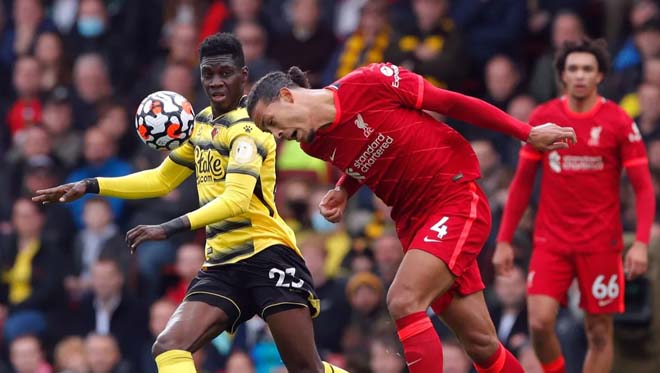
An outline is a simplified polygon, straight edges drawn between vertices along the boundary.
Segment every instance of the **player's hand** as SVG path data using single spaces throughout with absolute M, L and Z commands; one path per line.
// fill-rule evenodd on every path
M 319 208 L 321 215 L 325 217 L 329 222 L 336 223 L 340 221 L 347 204 L 348 196 L 347 192 L 342 187 L 338 187 L 329 191 L 328 191 L 319 204 Z
M 512 247 L 510 243 L 504 242 L 499 242 L 496 247 L 492 260 L 495 268 L 496 275 L 506 276 L 510 275 L 513 268 L 514 256 L 514 252 Z
M 44 204 L 56 202 L 70 202 L 80 198 L 87 192 L 87 185 L 84 180 L 75 183 L 71 183 L 62 185 L 47 189 L 37 190 L 34 197 L 32 197 L 32 201 L 39 202 Z
M 640 241 L 635 241 L 632 246 L 625 255 L 624 264 L 624 272 L 628 280 L 632 280 L 646 272 L 648 267 L 648 246 Z
M 165 229 L 160 225 L 140 225 L 133 228 L 127 232 L 126 237 L 126 242 L 131 250 L 131 253 L 134 253 L 138 246 L 142 243 L 148 241 L 154 241 L 165 240 L 167 237 Z
M 569 148 L 569 144 L 574 144 L 578 141 L 574 130 L 569 127 L 561 127 L 553 123 L 547 123 L 542 125 L 534 127 L 530 133 L 527 142 L 540 151 L 546 151 Z

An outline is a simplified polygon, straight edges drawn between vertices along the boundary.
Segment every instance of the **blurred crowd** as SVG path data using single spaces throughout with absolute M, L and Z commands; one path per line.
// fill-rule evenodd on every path
M 164 198 L 133 201 L 89 197 L 67 205 L 36 205 L 28 198 L 37 190 L 93 176 L 117 176 L 157 166 L 165 155 L 143 146 L 132 128 L 134 111 L 143 97 L 156 90 L 172 90 L 186 96 L 198 112 L 208 104 L 199 80 L 197 45 L 206 37 L 219 31 L 233 32 L 243 44 L 251 83 L 270 71 L 296 65 L 306 71 L 314 87 L 322 87 L 363 64 L 387 60 L 417 72 L 436 85 L 479 97 L 525 122 L 536 105 L 562 94 L 554 73 L 553 54 L 564 42 L 588 36 L 607 39 L 614 68 L 601 87 L 602 95 L 620 104 L 636 120 L 647 147 L 656 193 L 660 195 L 660 6 L 657 0 L 59 0 L 0 0 L 0 305 L 0 372 L 156 372 L 149 348 L 185 294 L 186 287 L 203 263 L 203 232 L 190 232 L 166 241 L 145 244 L 132 256 L 124 241 L 124 232 L 138 224 L 158 224 L 197 208 L 196 187 L 192 179 Z M 399 373 L 406 370 L 393 324 L 385 308 L 385 296 L 403 255 L 384 204 L 363 188 L 351 201 L 345 220 L 336 226 L 324 220 L 315 206 L 337 178 L 337 171 L 303 154 L 297 143 L 279 144 L 277 200 L 280 213 L 293 227 L 322 302 L 321 314 L 315 321 L 317 345 L 324 358 L 353 372 Z M 541 372 L 528 338 L 525 302 L 526 266 L 530 255 L 535 203 L 530 205 L 516 235 L 517 265 L 512 277 L 495 278 L 490 262 L 496 233 L 520 146 L 514 139 L 442 117 L 470 140 L 481 164 L 481 185 L 489 197 L 493 214 L 493 233 L 479 258 L 491 314 L 502 342 L 520 358 L 527 372 Z M 660 295 L 657 290 L 660 228 L 655 224 L 650 276 L 627 285 L 627 312 L 617 317 L 617 371 L 657 372 L 660 366 Z M 271 336 L 261 319 L 252 319 L 233 335 L 223 334 L 193 356 L 200 372 L 284 372 Z M 574 304 L 562 311 L 557 326 L 570 372 L 579 372 L 585 346 L 580 310 Z M 445 372 L 468 373 L 472 365 L 451 332 L 436 318 L 444 349 Z M 626 230 L 634 232 L 635 216 L 632 189 L 622 182 L 623 219 Z

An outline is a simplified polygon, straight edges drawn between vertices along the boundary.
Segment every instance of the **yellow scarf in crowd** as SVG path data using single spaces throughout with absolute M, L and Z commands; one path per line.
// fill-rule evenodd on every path
M 32 269 L 32 260 L 39 250 L 41 243 L 39 239 L 35 239 L 29 243 L 26 247 L 18 252 L 13 267 L 3 275 L 3 281 L 9 284 L 9 303 L 14 305 L 22 302 L 29 297 L 32 291 L 31 287 Z
M 372 45 L 365 45 L 365 39 L 361 32 L 354 32 L 346 41 L 344 50 L 339 58 L 339 65 L 337 71 L 336 78 L 338 79 L 346 75 L 358 67 L 372 63 L 383 62 L 384 53 L 389 44 L 390 34 L 389 28 L 385 28 L 377 35 Z

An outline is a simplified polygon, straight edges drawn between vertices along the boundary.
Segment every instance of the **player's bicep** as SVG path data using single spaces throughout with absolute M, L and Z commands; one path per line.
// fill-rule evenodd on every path
M 648 163 L 646 151 L 644 144 L 642 140 L 642 136 L 635 122 L 631 120 L 631 124 L 627 126 L 627 130 L 623 134 L 621 141 L 621 151 L 622 167 L 627 168 L 642 165 L 647 165 Z
M 182 166 L 186 167 L 193 171 L 195 170 L 194 147 L 190 142 L 191 141 L 187 141 L 177 148 L 172 151 L 169 155 L 169 159 L 175 163 Z
M 407 107 L 418 109 L 422 109 L 424 83 L 425 81 L 421 76 L 402 67 L 388 63 L 376 65 L 378 71 L 372 73 L 376 75 L 383 85 L 385 94 L 395 100 L 397 104 Z
M 227 169 L 227 174 L 236 173 L 253 176 L 255 179 L 259 178 L 260 171 L 263 161 L 267 154 L 265 149 L 261 146 L 259 146 L 257 142 L 253 137 L 246 135 L 240 135 L 233 139 L 231 145 Z

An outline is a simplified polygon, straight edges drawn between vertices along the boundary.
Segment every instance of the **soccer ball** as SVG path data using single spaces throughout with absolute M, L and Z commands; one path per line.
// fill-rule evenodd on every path
M 139 136 L 144 143 L 153 149 L 164 150 L 172 150 L 178 147 L 186 141 L 191 135 L 194 123 L 194 115 L 192 106 L 186 98 L 176 92 L 166 91 L 159 91 L 150 94 L 142 100 L 137 110 L 135 118 L 135 125 Z

